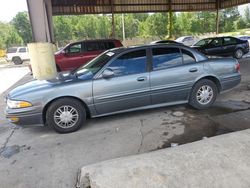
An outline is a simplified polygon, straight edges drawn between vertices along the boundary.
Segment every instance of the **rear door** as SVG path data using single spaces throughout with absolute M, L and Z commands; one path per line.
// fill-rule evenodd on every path
M 103 43 L 102 41 L 90 41 L 88 42 L 84 42 L 84 50 L 83 54 L 82 59 L 83 64 L 85 64 L 100 54 L 106 50 L 101 48 L 101 47 Z
M 114 71 L 114 77 L 107 79 L 101 77 L 93 81 L 93 91 L 94 103 L 98 114 L 104 114 L 135 108 L 150 105 L 150 97 L 149 90 L 150 92 L 149 78 L 149 74 L 147 66 L 147 60 L 146 49 L 141 49 L 143 50 L 138 50 L 127 52 L 121 55 L 115 59 L 105 68 Z
M 224 55 L 233 55 L 237 44 L 236 38 L 228 37 L 224 37 L 223 39 L 223 43 Z
M 160 48 L 152 48 L 152 70 L 150 74 L 151 94 L 152 104 L 169 103 L 182 103 L 187 101 L 189 96 L 190 91 L 196 78 L 203 72 L 203 68 L 202 64 L 196 62 L 195 58 L 191 52 L 184 49 L 180 50 L 179 48 L 167 47 Z

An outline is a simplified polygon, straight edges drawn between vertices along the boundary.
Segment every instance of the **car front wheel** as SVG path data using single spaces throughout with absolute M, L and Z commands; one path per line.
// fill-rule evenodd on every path
M 72 98 L 61 98 L 52 103 L 49 107 L 46 114 L 46 123 L 54 128 L 54 130 L 60 133 L 68 133 L 73 132 L 79 129 L 86 121 L 86 113 L 85 109 L 81 103 L 77 100 Z
M 13 59 L 12 60 L 15 65 L 19 65 L 23 63 L 23 62 L 20 57 L 13 57 Z
M 235 52 L 234 57 L 238 59 L 241 59 L 243 55 L 243 53 L 242 49 L 237 49 Z
M 213 81 L 205 79 L 202 79 L 195 84 L 191 92 L 189 103 L 190 105 L 197 109 L 205 109 L 209 107 L 213 104 L 216 99 L 218 91 L 216 84 Z

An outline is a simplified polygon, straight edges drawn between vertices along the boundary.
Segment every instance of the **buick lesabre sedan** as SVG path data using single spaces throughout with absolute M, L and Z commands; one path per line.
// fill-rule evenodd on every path
M 239 64 L 237 60 L 232 58 L 209 59 L 204 55 L 193 49 L 183 45 L 167 44 L 157 44 L 144 46 L 112 49 L 103 53 L 85 65 L 73 71 L 59 74 L 57 78 L 53 80 L 39 81 L 32 81 L 16 88 L 9 93 L 7 97 L 6 117 L 15 124 L 36 124 L 40 123 L 52 126 L 57 132 L 66 133 L 75 131 L 85 124 L 87 118 L 103 116 L 118 113 L 159 107 L 187 103 L 197 109 L 204 109 L 211 106 L 220 92 L 230 89 L 240 83 L 241 77 L 239 70 Z

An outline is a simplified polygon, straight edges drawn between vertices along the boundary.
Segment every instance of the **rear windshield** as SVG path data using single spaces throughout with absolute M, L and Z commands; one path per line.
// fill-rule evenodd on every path
M 17 48 L 9 48 L 8 50 L 7 48 L 7 53 L 16 53 L 17 52 Z

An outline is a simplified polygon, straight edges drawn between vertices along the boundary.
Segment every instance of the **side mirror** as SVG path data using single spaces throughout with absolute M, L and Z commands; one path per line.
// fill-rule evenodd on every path
M 114 71 L 111 69 L 108 68 L 104 70 L 102 74 L 102 77 L 106 79 L 109 78 L 113 77 L 114 75 Z

